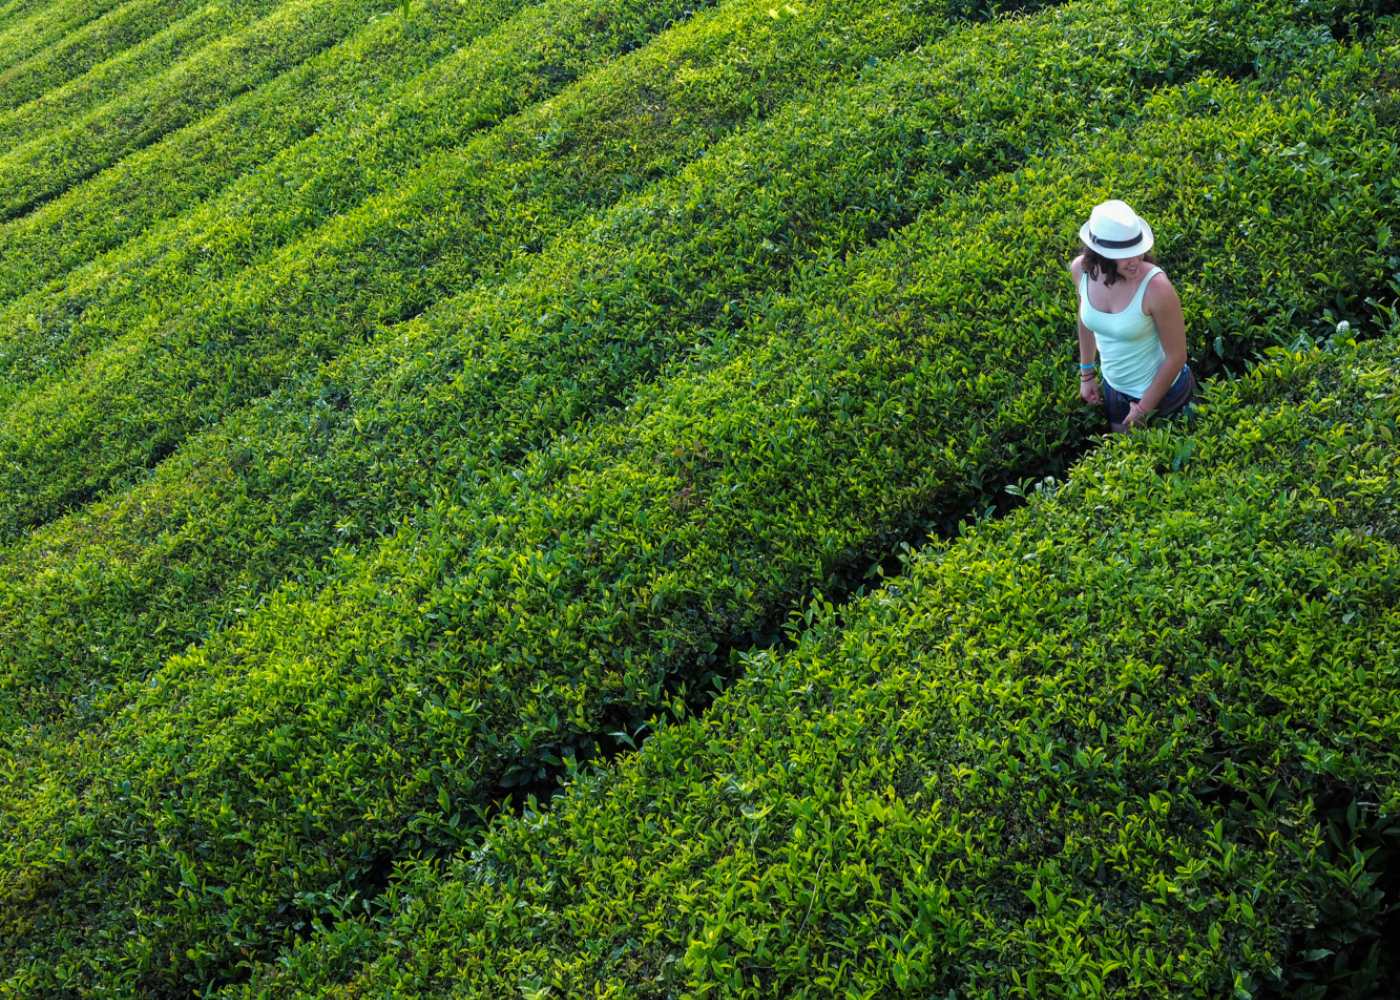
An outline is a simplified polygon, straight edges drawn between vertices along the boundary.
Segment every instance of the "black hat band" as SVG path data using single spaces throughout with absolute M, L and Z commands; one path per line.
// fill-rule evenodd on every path
M 1091 239 L 1096 245 L 1112 249 L 1122 249 L 1130 247 L 1141 242 L 1144 234 L 1140 231 L 1134 238 L 1126 240 L 1109 240 L 1100 238 L 1090 232 Z

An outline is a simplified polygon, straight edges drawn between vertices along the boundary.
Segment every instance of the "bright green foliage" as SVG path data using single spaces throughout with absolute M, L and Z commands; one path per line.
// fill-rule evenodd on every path
M 5 0 L 0 6 L 0 31 L 8 32 L 12 25 L 22 18 L 32 13 L 34 7 L 52 2 L 52 0 Z
M 761 635 L 777 611 L 907 528 L 1084 433 L 1070 368 L 1073 295 L 1064 265 L 1067 236 L 1106 190 L 1132 190 L 1194 315 L 1240 333 L 1235 351 L 1292 328 L 1292 312 L 1313 313 L 1347 282 L 1323 280 L 1337 272 L 1368 283 L 1386 266 L 1374 236 L 1395 207 L 1396 137 L 1374 121 L 1380 72 L 1358 49 L 1324 48 L 1301 81 L 1279 93 L 1209 77 L 1144 101 L 1147 122 L 1127 132 L 1084 133 L 1063 152 L 956 197 L 850 267 L 764 314 L 764 346 L 644 392 L 628 412 L 537 454 L 513 473 L 485 480 L 457 502 L 445 498 L 376 549 L 346 562 L 342 577 L 315 596 L 284 590 L 243 622 L 167 663 L 105 727 L 44 749 L 6 788 L 0 860 L 0 936 L 12 943 L 12 988 L 39 992 L 49 983 L 130 984 L 134 975 L 202 977 L 266 946 L 285 927 L 346 910 L 389 861 L 470 842 L 475 814 L 501 789 L 546 775 L 567 753 L 586 755 L 610 727 L 634 731 L 680 687 L 701 681 L 723 646 Z M 1298 246 L 1298 231 L 1337 233 L 1335 241 Z M 703 937 L 687 968 L 709 975 Z M 1384 49 L 1383 72 L 1394 74 L 1400 48 Z M 1255 207 L 1243 233 L 1239 205 Z
M 770 123 L 721 143 L 673 181 L 626 201 L 562 238 L 516 279 L 437 306 L 373 348 L 349 355 L 302 385 L 273 397 L 186 445 L 153 479 L 31 534 L 0 562 L 0 686 L 28 722 L 102 711 L 104 685 L 147 673 L 166 657 L 248 610 L 283 577 L 302 578 L 332 546 L 362 544 L 441 492 L 500 471 L 587 413 L 623 397 L 629 385 L 703 343 L 719 342 L 706 356 L 738 350 L 748 336 L 741 320 L 761 307 L 750 299 L 779 292 L 792 272 L 820 271 L 941 199 L 950 184 L 969 185 L 1051 143 L 1075 121 L 1133 118 L 1147 86 L 1202 64 L 1231 71 L 1249 63 L 1254 38 L 1282 34 L 1288 8 L 1133 2 L 1131 19 L 1117 3 L 1072 6 L 1024 20 L 962 29 L 858 82 L 795 102 Z M 1096 38 L 1089 56 L 1064 43 L 1071 34 Z
M 245 90 L 294 67 L 362 25 L 376 7 L 376 0 L 288 0 L 264 19 L 209 46 L 134 89 L 117 96 L 74 121 L 54 120 L 49 131 L 0 156 L 0 218 L 9 219 L 29 210 L 131 152 L 204 115 Z
M 462 5 L 455 0 L 419 4 L 407 25 L 396 17 L 381 17 L 339 45 L 115 166 L 28 216 L 0 228 L 0 295 L 33 289 L 0 312 L 0 400 L 9 398 L 38 374 L 60 372 L 93 344 L 113 340 L 150 312 L 200 290 L 203 295 L 251 263 L 385 186 L 396 186 L 428 152 L 467 141 L 473 133 L 556 91 L 592 66 L 645 40 L 689 7 L 680 0 L 645 5 L 637 0 L 552 0 L 521 10 L 521 0 Z M 33 287 L 130 238 L 127 244 L 47 287 Z M 132 240 L 146 227 L 193 205 L 191 211 Z M 556 40 L 546 26 L 566 32 Z
M 342 995 L 856 997 L 1247 997 L 1281 972 L 1301 998 L 1315 960 L 1378 932 L 1377 871 L 1344 832 L 1332 843 L 1323 803 L 1351 799 L 1352 823 L 1396 826 L 1400 807 L 1400 334 L 1360 351 L 1281 353 L 1239 382 L 1213 386 L 1190 428 L 1154 430 L 1111 442 L 1011 517 L 920 553 L 900 576 L 838 616 L 816 604 L 790 654 L 747 656 L 744 676 L 699 719 L 666 726 L 616 769 L 579 779 L 545 811 L 493 823 L 483 845 L 442 873 L 415 867 L 383 899 L 386 927 L 346 926 L 251 986 L 249 995 L 301 992 L 338 976 L 347 951 L 376 960 Z
M 131 333 L 95 352 L 67 377 L 32 391 L 0 417 L 0 537 L 9 537 L 148 469 L 193 430 L 322 362 L 539 247 L 581 216 L 676 170 L 726 133 L 765 117 L 794 94 L 941 32 L 947 24 L 945 0 L 909 0 L 897 7 L 866 8 L 829 0 L 775 8 L 766 0 L 736 0 L 680 26 L 646 48 L 608 65 L 553 100 L 533 108 L 458 151 L 434 156 L 398 188 L 371 199 L 205 297 L 191 298 L 146 317 Z
M 112 11 L 40 53 L 0 74 L 0 108 L 12 108 L 44 95 L 49 90 L 81 74 L 93 66 L 136 44 L 194 10 L 200 0 L 135 0 Z M 0 148 L 7 148 L 13 143 L 7 140 Z
M 78 30 L 85 24 L 120 6 L 124 0 L 58 0 L 46 3 L 38 10 L 29 9 L 0 30 L 0 75 L 5 73 L 71 32 Z
M 202 6 L 119 52 L 112 53 L 84 73 L 77 74 L 66 63 L 60 64 L 71 78 L 59 85 L 51 80 L 59 71 L 57 66 L 45 66 L 52 88 L 17 106 L 0 113 L 0 148 L 12 148 L 52 126 L 53 121 L 68 121 L 111 99 L 118 93 L 150 77 L 214 39 L 227 34 L 257 19 L 272 2 L 228 4 L 216 1 Z M 32 59 L 29 73 L 40 74 L 39 65 Z

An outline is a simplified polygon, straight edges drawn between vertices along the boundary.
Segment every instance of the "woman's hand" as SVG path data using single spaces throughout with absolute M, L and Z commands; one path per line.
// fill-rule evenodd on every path
M 1094 406 L 1101 405 L 1103 401 L 1102 393 L 1096 376 L 1080 379 L 1080 397 L 1087 405 Z
M 1128 413 L 1124 420 L 1124 426 L 1129 429 L 1144 425 L 1150 416 L 1152 411 L 1144 409 L 1139 402 L 1131 402 Z

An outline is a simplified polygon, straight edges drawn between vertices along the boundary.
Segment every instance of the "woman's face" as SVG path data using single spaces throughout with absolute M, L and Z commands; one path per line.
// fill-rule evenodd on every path
M 1145 256 L 1140 254 L 1132 257 L 1122 258 L 1117 261 L 1117 269 L 1119 274 L 1126 279 L 1133 279 L 1139 276 Z

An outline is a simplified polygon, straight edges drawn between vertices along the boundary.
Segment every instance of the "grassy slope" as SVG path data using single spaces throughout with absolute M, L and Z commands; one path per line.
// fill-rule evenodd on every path
M 669 666 L 698 659 L 730 630 L 733 639 L 822 576 L 844 550 L 868 551 L 892 526 L 1001 461 L 1014 467 L 1075 426 L 1060 398 L 1061 316 L 1000 347 L 1046 362 L 983 381 L 962 340 L 1014 302 L 1049 302 L 1063 294 L 1064 270 L 1034 240 L 1011 256 L 995 232 L 1070 233 L 1110 169 L 1118 182 L 1137 182 L 1160 231 L 1184 234 L 1210 267 L 1234 256 L 1222 228 L 1238 217 L 1219 206 L 1269 191 L 1274 215 L 1249 238 L 1270 249 L 1278 296 L 1303 307 L 1318 296 L 1295 286 L 1287 244 L 1298 225 L 1375 228 L 1375 184 L 1394 170 L 1395 147 L 1372 136 L 1369 156 L 1336 168 L 1335 152 L 1367 148 L 1368 104 L 1354 96 L 1375 78 L 1357 58 L 1329 52 L 1338 74 L 1271 108 L 1256 92 L 1218 82 L 1188 88 L 1153 104 L 1162 124 L 1098 141 L 1101 155 L 1044 162 L 970 196 L 828 286 L 830 297 L 784 319 L 767 350 L 663 390 L 627 420 L 563 445 L 460 509 L 444 503 L 434 524 L 405 531 L 317 601 L 274 601 L 253 622 L 172 663 L 112 728 L 54 752 L 79 764 L 69 777 L 61 760 L 26 779 L 37 794 L 16 808 L 4 883 L 10 924 L 34 947 L 62 949 L 61 926 L 42 913 L 84 912 L 88 896 L 124 909 L 134 894 L 169 913 L 131 937 L 101 918 L 117 939 L 146 954 L 174 923 L 211 920 L 235 941 L 256 906 L 276 905 L 267 880 L 339 871 L 340 885 L 310 890 L 296 905 L 331 909 L 384 852 L 450 843 L 495 774 L 528 773 L 572 732 L 590 734 L 614 709 L 653 712 Z M 1276 304 L 1232 299 L 1238 289 L 1190 290 L 1233 325 L 1263 337 Z M 1306 268 L 1370 267 L 1360 238 L 1308 255 Z M 955 317 L 950 300 L 964 309 L 975 277 L 986 315 Z M 1163 163 L 1206 179 L 1187 190 Z M 1317 154 L 1302 160 L 1267 153 L 1311 146 Z M 1035 426 L 1046 432 L 1014 449 L 1011 437 Z M 570 664 L 571 688 L 546 671 Z M 983 409 L 984 393 L 1011 405 Z M 24 974 L 46 975 L 52 956 Z M 696 500 L 676 502 L 687 480 Z M 77 776 L 101 762 L 95 782 Z
M 11 25 L 22 17 L 28 16 L 35 7 L 51 2 L 51 0 L 8 0 L 0 5 L 0 30 L 7 30 Z
M 28 10 L 5 26 L 0 26 L 0 80 L 11 70 L 47 46 L 56 42 L 69 33 L 80 30 L 86 24 L 123 5 L 123 0 L 56 0 L 46 4 L 40 9 Z M 0 103 L 4 100 L 4 88 L 0 85 Z
M 0 399 L 9 400 L 36 378 L 60 373 L 95 345 L 115 339 L 148 314 L 201 289 L 208 290 L 384 187 L 394 187 L 431 152 L 463 144 L 475 133 L 561 89 L 601 61 L 630 48 L 698 6 L 674 0 L 647 7 L 632 0 L 549 0 L 524 8 L 518 0 L 500 0 L 468 9 L 448 0 L 417 6 L 409 23 L 390 16 L 298 69 L 230 103 L 214 115 L 119 164 L 32 215 L 1 228 L 0 286 L 12 293 L 87 261 L 81 269 L 7 304 L 0 316 Z

